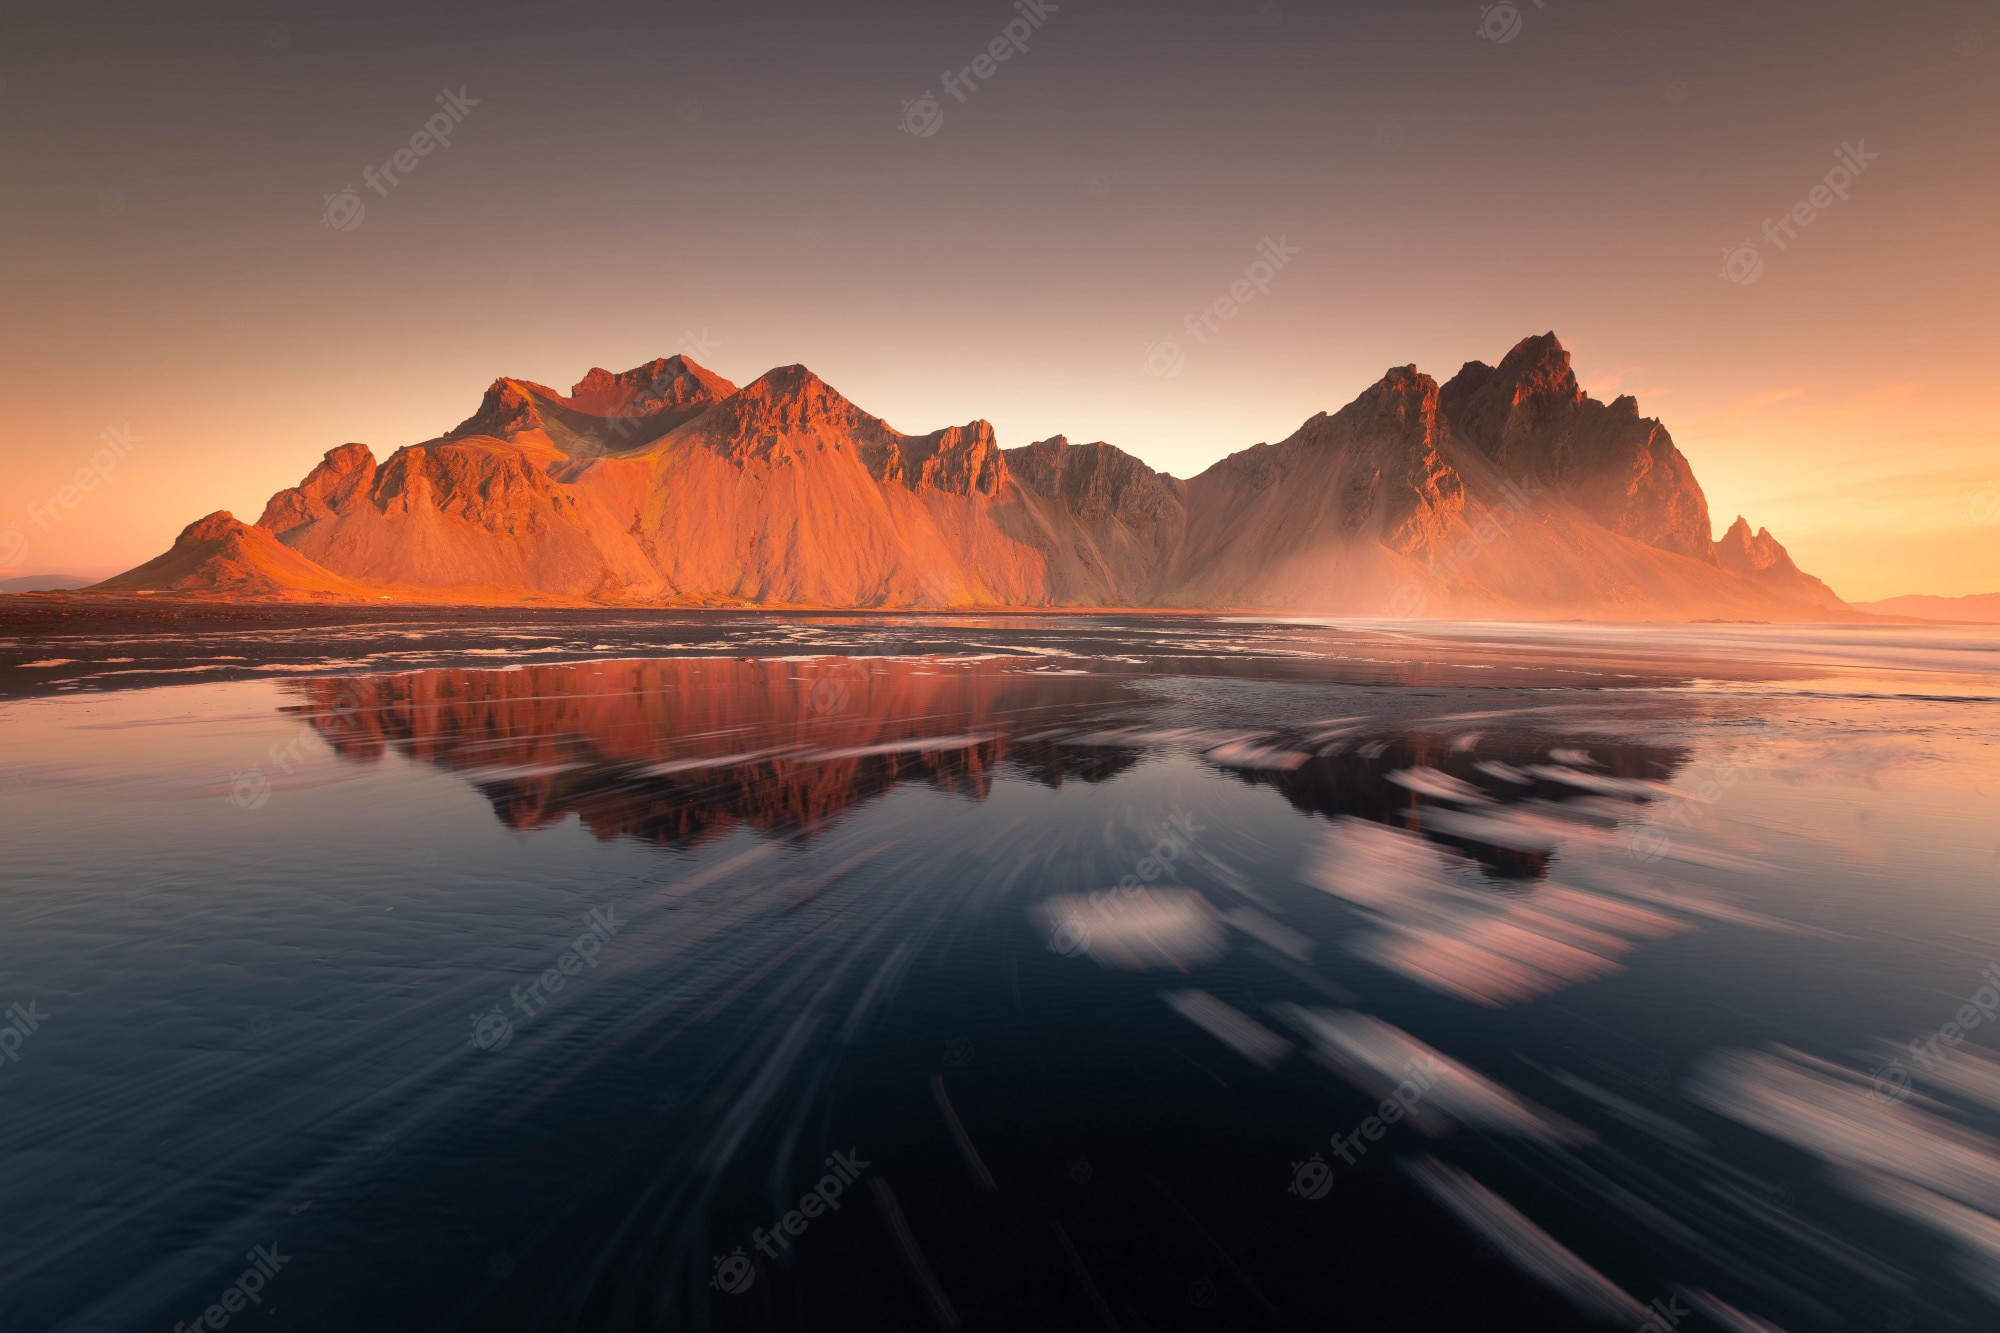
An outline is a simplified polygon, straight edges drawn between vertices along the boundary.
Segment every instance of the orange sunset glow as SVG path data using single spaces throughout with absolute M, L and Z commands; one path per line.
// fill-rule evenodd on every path
M 0 1330 L 441 1333 L 1431 1333 L 1991 1333 L 2000 1304 L 2000 441 L 1995 425 L 2000 9 L 1993 0 L 485 0 L 66 1 L 0 12 L 0 720 Z
M 1105 442 L 1181 479 L 1349 402 L 1393 365 L 1413 364 L 1439 381 L 1544 329 L 1561 337 L 1585 392 L 1662 420 L 1701 482 L 1717 538 L 1739 513 L 1846 600 L 2000 592 L 2000 464 L 1982 406 L 1997 280 L 1984 242 L 1995 182 L 1977 167 L 1995 127 L 1995 36 L 1977 6 L 1904 25 L 1868 7 L 1713 9 L 1729 40 L 1709 41 L 1697 9 L 1529 13 L 1518 40 L 1460 42 L 1465 15 L 1242 6 L 1242 15 L 1169 6 L 1144 20 L 1067 5 L 1039 25 L 1032 48 L 960 102 L 935 77 L 959 21 L 916 9 L 857 29 L 828 12 L 698 17 L 685 37 L 718 70 L 764 52 L 751 81 L 692 69 L 651 77 L 638 13 L 536 14 L 510 34 L 424 28 L 409 70 L 345 57 L 370 41 L 366 20 L 329 15 L 251 24 L 221 40 L 164 37 L 161 17 L 17 19 L 4 102 L 12 173 L 5 352 L 17 390 L 1 468 L 16 571 L 111 575 L 160 554 L 189 521 L 221 508 L 249 521 L 336 445 L 360 440 L 381 458 L 463 421 L 497 375 L 557 386 L 680 352 L 737 383 L 801 362 L 858 406 L 910 434 L 984 418 L 1005 450 L 1056 435 Z M 433 149 L 398 174 L 393 153 L 444 106 L 438 88 L 470 100 Z M 1296 253 L 1244 303 L 1229 297 L 1268 239 Z M 896 113 L 928 83 L 944 103 L 930 135 L 907 132 Z M 347 231 L 323 216 L 350 186 L 363 211 Z M 1728 251 L 1755 249 L 1754 281 L 1728 278 Z M 126 440 L 101 482 L 90 460 Z

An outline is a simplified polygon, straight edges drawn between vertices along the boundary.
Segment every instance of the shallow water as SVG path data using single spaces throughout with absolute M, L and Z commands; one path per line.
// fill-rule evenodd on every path
M 1334 625 L 1152 618 L 733 618 L 459 634 L 441 662 L 400 660 L 346 632 L 257 661 L 220 635 L 176 659 L 239 679 L 117 690 L 130 646 L 73 642 L 43 695 L 0 704 L 8 836 L 0 910 L 0 1006 L 22 1006 L 0 1037 L 0 1328 L 168 1329 L 214 1312 L 252 1327 L 472 1329 L 1642 1327 L 1655 1300 L 1686 1328 L 1990 1329 L 2000 1305 L 2000 973 L 2000 635 L 1967 630 Z

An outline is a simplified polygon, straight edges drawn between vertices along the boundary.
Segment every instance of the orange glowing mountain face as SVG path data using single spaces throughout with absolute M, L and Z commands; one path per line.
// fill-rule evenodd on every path
M 741 389 L 680 356 L 617 374 L 594 369 L 566 395 L 523 380 L 496 380 L 475 414 L 454 430 L 379 461 L 363 444 L 338 447 L 297 487 L 274 495 L 252 534 L 216 548 L 216 515 L 189 529 L 170 553 L 101 587 L 210 596 L 392 597 L 443 602 L 527 602 L 872 608 L 1102 606 L 1247 609 L 1340 614 L 1816 619 L 1852 613 L 1820 582 L 1798 571 L 1775 540 L 1742 524 L 1712 543 L 1705 496 L 1667 432 L 1626 397 L 1605 405 L 1583 394 L 1554 335 L 1525 339 L 1493 368 L 1473 361 L 1443 387 L 1411 366 L 1395 369 L 1340 412 L 1315 416 L 1285 441 L 1235 453 L 1191 480 L 1178 480 L 1105 443 L 1073 445 L 1061 437 L 1003 451 L 986 421 L 909 436 L 860 409 L 802 366 L 780 367 Z
M 370 596 L 370 590 L 317 564 L 285 546 L 270 531 L 241 523 L 226 511 L 218 511 L 186 527 L 168 552 L 130 571 L 94 586 L 96 592 L 162 592 L 237 600 L 303 600 L 354 601 Z

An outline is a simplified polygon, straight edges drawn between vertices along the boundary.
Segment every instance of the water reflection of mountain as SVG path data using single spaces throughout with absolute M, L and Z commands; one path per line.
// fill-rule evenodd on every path
M 1472 736 L 1414 732 L 1336 740 L 1294 767 L 1265 770 L 1235 770 L 1243 782 L 1276 788 L 1299 812 L 1333 817 L 1345 815 L 1401 827 L 1422 828 L 1429 838 L 1468 853 L 1491 872 L 1510 878 L 1539 878 L 1547 872 L 1550 849 L 1531 839 L 1509 845 L 1437 826 L 1437 810 L 1466 803 L 1439 802 L 1396 780 L 1395 774 L 1439 773 L 1502 808 L 1525 803 L 1568 804 L 1567 814 L 1579 815 L 1577 782 L 1600 776 L 1618 782 L 1663 783 L 1689 759 L 1686 749 L 1597 737 L 1586 740 L 1533 728 L 1488 731 Z M 1551 752 L 1572 750 L 1588 754 L 1588 770 L 1579 770 L 1570 781 L 1547 777 Z M 1626 798 L 1634 815 L 1645 798 Z
M 1395 775 L 1420 770 L 1460 781 L 1500 807 L 1577 800 L 1579 788 L 1528 772 L 1562 750 L 1564 735 L 1530 724 L 1456 733 L 1349 725 L 1318 734 L 1157 726 L 1164 704 L 1122 675 L 1051 670 L 1041 658 L 846 658 L 775 659 L 671 658 L 553 664 L 498 670 L 449 669 L 297 682 L 301 713 L 343 759 L 366 762 L 393 751 L 463 774 L 511 829 L 543 829 L 573 814 L 600 839 L 629 836 L 668 846 L 688 846 L 744 825 L 770 837 L 808 833 L 902 784 L 983 800 L 1000 773 L 1056 788 L 1066 781 L 1101 782 L 1128 770 L 1149 752 L 1189 752 L 1251 784 L 1274 788 L 1302 813 L 1417 828 L 1504 876 L 1537 878 L 1547 869 L 1547 850 L 1452 830 L 1450 814 Z M 1588 764 L 1602 778 L 1658 782 L 1686 761 L 1680 750 L 1617 740 L 1592 740 Z
M 464 774 L 512 829 L 540 829 L 574 814 L 599 837 L 631 836 L 666 845 L 689 845 L 744 824 L 769 835 L 808 831 L 903 783 L 984 799 L 1001 768 L 1054 787 L 1067 780 L 1101 781 L 1137 763 L 1137 752 L 1096 753 L 1064 747 L 1051 733 L 1129 701 L 1114 678 L 1038 672 L 1039 660 L 951 662 L 916 659 L 681 659 L 564 664 L 489 671 L 455 669 L 299 682 L 306 719 L 346 760 L 373 760 L 390 750 Z

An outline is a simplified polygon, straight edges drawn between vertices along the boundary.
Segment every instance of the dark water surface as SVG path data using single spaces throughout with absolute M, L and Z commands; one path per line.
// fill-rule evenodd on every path
M 0 718 L 7 839 L 0 884 L 0 1329 L 1586 1329 L 1993 1329 L 2000 1314 L 2000 634 L 1975 630 L 1316 625 L 1187 618 L 535 617 L 438 631 L 404 625 L 188 635 L 161 661 L 144 640 L 88 631 L 12 645 Z

